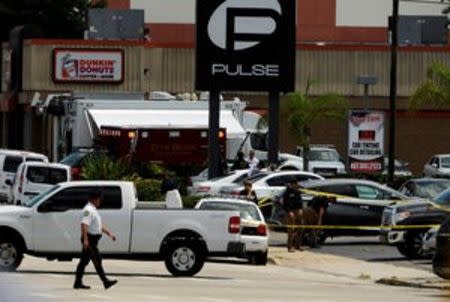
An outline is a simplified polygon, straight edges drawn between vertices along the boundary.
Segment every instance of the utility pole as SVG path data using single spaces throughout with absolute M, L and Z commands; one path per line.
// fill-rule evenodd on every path
M 399 0 L 393 0 L 393 8 L 392 21 L 390 25 L 391 37 L 391 44 L 390 48 L 391 58 L 390 81 L 390 116 L 389 143 L 389 148 L 388 179 L 388 183 L 392 185 L 394 180 L 395 164 L 395 158 L 396 128 L 396 105 L 397 83 L 397 61 L 398 39 L 398 29 L 399 7 Z

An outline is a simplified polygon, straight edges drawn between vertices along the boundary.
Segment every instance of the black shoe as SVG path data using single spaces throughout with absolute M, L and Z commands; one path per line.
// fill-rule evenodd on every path
M 91 289 L 91 287 L 83 284 L 81 283 L 75 283 L 73 287 L 75 289 L 80 289 L 87 290 Z
M 106 280 L 104 283 L 105 290 L 109 289 L 110 288 L 115 285 L 118 281 L 116 280 Z

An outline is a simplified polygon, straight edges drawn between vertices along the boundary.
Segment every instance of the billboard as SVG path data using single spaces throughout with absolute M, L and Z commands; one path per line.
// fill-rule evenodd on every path
M 53 50 L 53 80 L 57 83 L 75 83 L 79 82 L 90 83 L 119 83 L 123 82 L 124 76 L 124 57 L 123 50 L 117 49 L 59 49 Z
M 384 135 L 385 119 L 384 112 L 365 110 L 354 110 L 349 112 L 348 125 L 348 168 L 350 172 L 361 173 L 373 173 L 382 172 L 383 168 L 384 148 Z
M 197 30 L 196 45 L 196 90 L 211 90 L 272 91 L 290 92 L 294 90 L 295 70 L 295 11 L 295 0 L 239 0 L 197 0 L 196 15 Z

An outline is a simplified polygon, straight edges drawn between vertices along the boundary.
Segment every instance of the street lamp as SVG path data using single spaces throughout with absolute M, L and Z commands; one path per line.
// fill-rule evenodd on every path
M 364 106 L 366 110 L 369 108 L 369 86 L 372 85 L 376 85 L 378 81 L 378 79 L 376 76 L 370 75 L 359 75 L 357 79 L 357 84 L 364 85 Z

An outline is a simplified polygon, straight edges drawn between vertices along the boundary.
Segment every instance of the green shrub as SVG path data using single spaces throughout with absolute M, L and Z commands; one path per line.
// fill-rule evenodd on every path
M 156 179 L 144 179 L 136 174 L 132 174 L 134 175 L 124 177 L 123 180 L 132 182 L 135 184 L 138 196 L 138 200 L 143 201 L 163 201 L 164 199 L 160 191 L 161 181 Z
M 186 208 L 194 208 L 194 207 L 197 203 L 202 197 L 196 196 L 182 196 L 183 203 L 183 207 Z
M 81 175 L 82 179 L 89 180 L 120 180 L 125 174 L 127 169 L 125 164 L 120 160 L 116 160 L 109 157 L 105 154 L 100 154 L 97 156 L 88 156 L 84 163 Z

